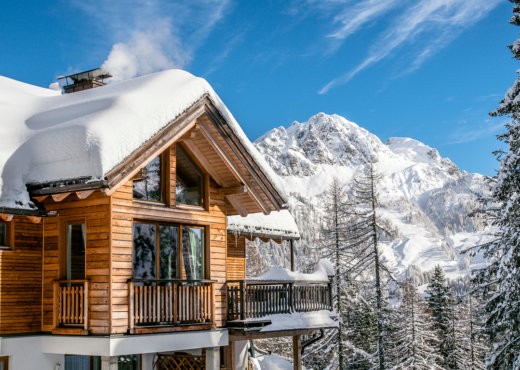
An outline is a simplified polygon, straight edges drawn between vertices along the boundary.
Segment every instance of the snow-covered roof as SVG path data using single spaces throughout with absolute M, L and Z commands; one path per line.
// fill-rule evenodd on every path
M 31 209 L 31 204 L 25 184 L 48 182 L 79 178 L 104 179 L 105 175 L 172 121 L 203 97 L 208 96 L 238 138 L 282 197 L 284 193 L 276 175 L 251 143 L 222 101 L 206 81 L 182 70 L 169 70 L 125 81 L 117 82 L 99 88 L 63 95 L 56 91 L 30 85 L 0 76 L 0 123 L 2 132 L 0 136 L 0 207 Z
M 299 239 L 300 237 L 299 230 L 293 217 L 288 210 L 282 210 L 278 211 L 272 211 L 269 215 L 265 215 L 262 213 L 249 213 L 246 217 L 238 216 L 227 216 L 227 231 L 239 235 L 245 235 L 247 236 L 288 239 Z

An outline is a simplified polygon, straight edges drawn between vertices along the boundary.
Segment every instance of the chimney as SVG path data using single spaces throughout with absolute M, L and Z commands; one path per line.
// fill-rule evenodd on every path
M 104 80 L 108 78 L 112 77 L 109 73 L 101 68 L 94 69 L 66 76 L 61 76 L 57 78 L 60 83 L 60 85 L 64 84 L 63 89 L 65 93 L 71 93 L 103 86 L 105 85 Z

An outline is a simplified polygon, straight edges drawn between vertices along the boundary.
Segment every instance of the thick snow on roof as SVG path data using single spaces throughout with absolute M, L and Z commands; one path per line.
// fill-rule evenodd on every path
M 274 267 L 265 273 L 256 277 L 250 278 L 250 280 L 269 281 L 320 281 L 327 282 L 330 276 L 334 276 L 334 268 L 328 259 L 320 259 L 317 264 L 314 272 L 310 273 L 303 273 L 295 271 L 291 271 L 282 267 Z
M 296 239 L 300 237 L 299 230 L 293 217 L 288 210 L 282 210 L 280 211 L 272 211 L 269 215 L 265 215 L 262 213 L 253 213 L 249 214 L 245 217 L 237 216 L 229 216 L 227 219 L 228 226 L 227 227 L 228 232 L 229 232 L 241 235 L 247 235 L 260 237 L 281 238 L 285 238 Z
M 100 180 L 113 168 L 201 98 L 207 94 L 249 153 L 259 165 L 280 194 L 284 196 L 278 178 L 253 146 L 229 111 L 209 84 L 203 79 L 181 70 L 168 70 L 126 81 L 116 82 L 99 88 L 63 95 L 53 90 L 36 87 L 0 76 L 0 122 L 2 133 L 0 137 L 0 207 L 30 208 L 30 201 L 26 188 L 26 183 L 54 181 L 84 177 Z

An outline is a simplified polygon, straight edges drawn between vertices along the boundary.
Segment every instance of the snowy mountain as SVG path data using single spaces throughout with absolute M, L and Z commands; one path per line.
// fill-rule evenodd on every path
M 448 277 L 453 279 L 468 273 L 472 268 L 482 263 L 482 258 L 478 256 L 471 258 L 466 254 L 461 254 L 461 250 L 481 242 L 487 237 L 482 220 L 468 217 L 469 213 L 478 207 L 477 196 L 488 192 L 484 175 L 462 172 L 447 158 L 442 158 L 437 150 L 411 138 L 389 138 L 385 144 L 375 135 L 340 116 L 320 113 L 303 123 L 293 122 L 288 128 L 280 127 L 271 130 L 255 141 L 255 145 L 269 163 L 281 177 L 290 196 L 289 204 L 303 234 L 299 249 L 300 257 L 307 253 L 318 238 L 321 209 L 321 198 L 335 175 L 347 187 L 354 174 L 362 172 L 369 161 L 374 161 L 382 177 L 378 187 L 379 212 L 386 229 L 391 230 L 391 235 L 383 240 L 382 249 L 388 265 L 392 266 L 401 278 L 407 271 L 421 283 L 424 276 L 438 264 L 443 267 Z

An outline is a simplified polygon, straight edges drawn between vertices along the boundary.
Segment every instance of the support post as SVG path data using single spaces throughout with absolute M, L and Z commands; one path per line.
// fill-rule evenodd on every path
M 294 251 L 294 240 L 292 239 L 290 239 L 290 267 L 291 271 L 295 271 Z
M 293 358 L 294 370 L 302 370 L 301 346 L 301 340 L 299 335 L 297 336 L 293 336 Z
M 235 346 L 235 342 L 233 341 L 229 341 L 229 343 L 227 347 L 226 348 L 226 368 L 229 370 L 236 370 L 236 363 Z
M 206 370 L 220 370 L 220 347 L 212 347 L 210 348 L 206 348 L 205 351 L 205 356 Z

